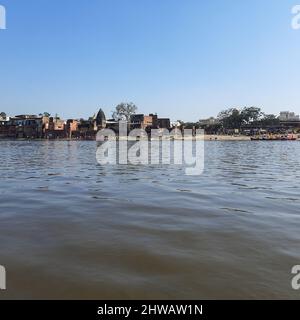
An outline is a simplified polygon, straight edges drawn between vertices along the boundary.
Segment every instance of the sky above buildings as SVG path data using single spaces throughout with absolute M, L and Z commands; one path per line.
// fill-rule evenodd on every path
M 216 116 L 223 108 L 243 106 L 258 106 L 268 113 L 279 113 L 282 109 L 300 113 L 300 30 L 291 29 L 291 10 L 298 0 L 217 0 L 213 1 L 187 0 L 93 0 L 84 1 L 63 0 L 0 0 L 0 4 L 6 6 L 7 30 L 0 30 L 0 110 L 12 115 L 27 113 L 36 114 L 46 111 L 67 118 L 91 117 L 101 106 L 108 116 L 120 101 L 134 102 L 142 113 L 156 112 L 162 117 L 193 121 L 210 116 Z

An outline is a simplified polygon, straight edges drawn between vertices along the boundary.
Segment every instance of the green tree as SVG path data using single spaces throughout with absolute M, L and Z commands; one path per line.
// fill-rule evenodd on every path
M 280 124 L 280 121 L 278 117 L 273 114 L 264 114 L 262 119 L 260 121 L 261 125 L 264 126 L 275 126 Z
M 132 103 L 121 103 L 118 105 L 117 105 L 115 110 L 112 114 L 113 119 L 114 119 L 117 121 L 122 120 L 126 120 L 128 123 L 130 120 L 131 115 L 135 114 L 138 108 L 137 107 L 134 103 L 130 102 Z
M 42 113 L 40 113 L 39 116 L 48 117 L 52 116 L 51 115 L 50 113 L 46 112 Z
M 263 114 L 260 108 L 254 107 L 245 107 L 240 109 L 234 108 L 230 108 L 219 113 L 218 118 L 223 128 L 228 129 L 239 129 L 244 125 L 253 123 L 257 123 L 262 118 Z
M 240 113 L 243 123 L 249 124 L 250 123 L 256 122 L 261 118 L 263 114 L 260 108 L 256 107 L 246 107 L 242 109 Z
M 200 127 L 199 122 L 185 122 L 181 124 L 183 125 L 185 129 L 192 129 L 194 128 L 199 129 Z
M 218 119 L 220 123 L 221 123 L 223 128 L 228 129 L 240 129 L 242 125 L 243 121 L 243 118 L 239 109 L 233 108 L 229 108 L 229 109 L 222 111 L 218 114 Z

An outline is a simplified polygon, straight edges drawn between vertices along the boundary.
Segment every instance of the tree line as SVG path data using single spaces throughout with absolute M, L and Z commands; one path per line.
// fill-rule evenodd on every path
M 270 114 L 266 114 L 262 112 L 261 108 L 255 107 L 245 107 L 240 109 L 234 108 L 230 108 L 226 110 L 222 111 L 218 114 L 218 120 L 223 128 L 234 129 L 240 129 L 243 127 L 251 125 L 252 126 L 275 126 L 280 123 L 279 119 L 276 115 Z
M 272 114 L 265 114 L 260 107 L 243 107 L 241 108 L 229 108 L 220 112 L 216 118 L 214 123 L 208 124 L 203 125 L 200 121 L 196 122 L 185 122 L 178 120 L 179 123 L 186 128 L 203 128 L 209 131 L 215 132 L 230 129 L 240 129 L 251 126 L 252 127 L 260 127 L 275 126 L 279 125 L 280 121 L 276 115 Z

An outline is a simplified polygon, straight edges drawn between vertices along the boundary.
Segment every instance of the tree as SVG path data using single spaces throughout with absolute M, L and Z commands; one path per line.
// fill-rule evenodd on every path
M 230 108 L 219 113 L 218 118 L 224 129 L 239 129 L 244 125 L 250 124 L 252 123 L 256 123 L 260 120 L 263 115 L 263 114 L 260 108 L 254 107 L 245 107 L 241 109 L 234 108 Z
M 132 103 L 121 103 L 118 105 L 117 105 L 115 110 L 112 114 L 113 119 L 117 121 L 122 120 L 126 120 L 128 123 L 130 120 L 131 115 L 135 114 L 137 110 L 137 106 L 134 103 L 130 102 Z
M 218 134 L 220 131 L 222 126 L 221 123 L 216 123 L 214 124 L 208 125 L 204 128 L 206 133 L 213 134 Z
M 272 114 L 266 115 L 268 114 L 264 114 L 263 118 L 260 121 L 261 125 L 264 126 L 276 126 L 280 124 L 280 121 L 278 117 Z
M 254 107 L 246 107 L 244 108 L 243 108 L 240 114 L 241 114 L 242 121 L 247 124 L 252 123 L 257 121 L 262 117 L 263 113 L 262 113 L 260 108 Z
M 230 129 L 237 129 L 241 128 L 243 121 L 243 119 L 240 110 L 239 110 L 235 108 L 231 108 L 220 112 L 218 115 L 218 119 L 221 124 L 222 124 L 223 128 Z
M 50 113 L 46 112 L 42 113 L 40 113 L 39 116 L 48 117 L 52 116 L 51 115 Z
M 7 116 L 5 112 L 1 112 L 0 114 L 0 118 L 5 119 Z
M 194 128 L 199 129 L 200 125 L 199 126 L 199 122 L 193 123 L 195 122 L 185 122 L 180 125 L 183 125 L 185 129 L 192 129 Z

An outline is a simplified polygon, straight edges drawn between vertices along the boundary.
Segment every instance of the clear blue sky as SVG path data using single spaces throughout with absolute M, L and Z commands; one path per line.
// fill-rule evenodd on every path
M 161 116 L 168 116 L 175 120 L 197 120 L 217 113 L 224 108 L 239 106 L 259 106 L 269 113 L 276 113 L 286 109 L 300 113 L 300 30 L 296 31 L 291 28 L 291 9 L 297 0 L 106 0 L 0 0 L 7 10 L 7 30 L 0 30 L 0 110 L 12 115 L 23 113 L 38 113 L 47 111 L 53 114 L 57 113 L 65 118 L 90 116 L 101 106 L 108 115 L 120 101 L 133 101 L 143 113 L 156 112 Z

